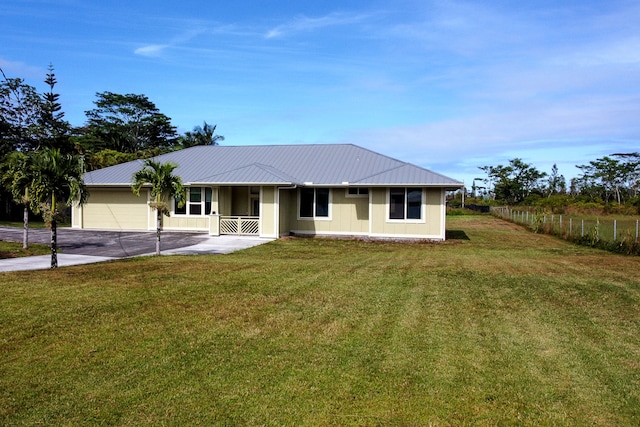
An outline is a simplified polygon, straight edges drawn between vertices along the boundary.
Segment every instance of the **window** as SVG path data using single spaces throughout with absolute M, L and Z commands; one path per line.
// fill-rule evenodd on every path
M 369 189 L 364 187 L 349 187 L 347 190 L 347 197 L 364 197 L 368 196 L 369 192 Z
M 188 211 L 190 215 L 202 215 L 202 187 L 194 187 L 189 189 L 189 197 L 187 203 Z
M 317 217 L 324 218 L 329 218 L 330 190 L 325 188 L 301 188 L 299 194 L 299 216 L 302 218 L 313 218 Z
M 389 219 L 394 220 L 403 220 L 407 219 L 418 220 L 422 219 L 422 190 L 418 188 L 389 188 Z
M 174 201 L 174 214 L 179 215 L 206 215 L 211 213 L 212 205 L 212 189 L 207 187 L 189 187 L 186 192 L 186 202 L 184 206 L 179 207 L 177 201 Z

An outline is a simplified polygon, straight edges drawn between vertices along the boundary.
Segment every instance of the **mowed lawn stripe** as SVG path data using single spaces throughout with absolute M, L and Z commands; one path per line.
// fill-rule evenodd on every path
M 48 271 L 0 274 L 0 424 L 13 425 L 405 425 L 632 425 L 640 423 L 640 304 L 638 259 L 575 246 L 549 236 L 531 234 L 518 226 L 487 216 L 450 217 L 448 224 L 458 238 L 440 244 L 314 239 L 285 239 L 229 255 L 150 257 Z

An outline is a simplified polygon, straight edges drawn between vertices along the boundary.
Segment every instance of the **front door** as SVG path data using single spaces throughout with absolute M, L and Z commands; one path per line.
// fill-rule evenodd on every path
M 251 212 L 251 216 L 259 216 L 260 214 L 259 210 L 260 208 L 260 203 L 259 196 L 254 196 L 252 195 L 250 200 Z

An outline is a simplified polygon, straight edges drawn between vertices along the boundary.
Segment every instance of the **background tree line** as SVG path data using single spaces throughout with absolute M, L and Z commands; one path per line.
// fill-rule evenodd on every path
M 510 160 L 507 165 L 487 166 L 478 167 L 487 175 L 473 180 L 470 196 L 490 203 L 514 205 L 546 205 L 552 208 L 577 204 L 593 207 L 602 207 L 611 209 L 628 207 L 640 213 L 640 152 L 616 153 L 591 161 L 587 164 L 575 166 L 582 172 L 579 176 L 571 179 L 568 186 L 564 176 L 560 174 L 555 163 L 549 173 L 544 172 L 518 158 Z
M 108 91 L 97 93 L 93 109 L 85 111 L 87 121 L 81 126 L 75 127 L 66 121 L 55 88 L 57 81 L 51 65 L 44 81 L 50 90 L 39 94 L 36 89 L 20 78 L 9 78 L 2 72 L 3 79 L 0 83 L 0 160 L 4 160 L 6 155 L 15 151 L 26 153 L 45 148 L 55 148 L 66 154 L 81 155 L 88 171 L 140 158 L 144 158 L 196 145 L 215 145 L 224 140 L 223 136 L 215 134 L 216 126 L 206 123 L 180 135 L 168 116 L 162 113 L 147 96 L 139 94 L 119 94 Z

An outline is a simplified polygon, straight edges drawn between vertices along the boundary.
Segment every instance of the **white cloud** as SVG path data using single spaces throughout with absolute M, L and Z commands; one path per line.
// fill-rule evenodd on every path
M 156 57 L 161 55 L 170 45 L 166 44 L 162 45 L 149 45 L 145 46 L 135 49 L 134 54 L 138 55 L 150 57 Z
M 15 78 L 17 77 L 25 79 L 26 78 L 34 78 L 40 81 L 44 76 L 45 72 L 43 68 L 38 67 L 29 65 L 19 61 L 10 61 L 0 57 L 0 66 L 6 75 L 7 78 Z
M 270 30 L 265 34 L 265 38 L 275 38 L 287 36 L 293 33 L 310 31 L 327 27 L 353 24 L 365 20 L 370 15 L 339 13 L 332 13 L 325 16 L 314 18 L 303 16 L 297 17 L 288 23 L 277 26 Z
M 228 34 L 237 35 L 241 34 L 231 25 L 214 27 L 209 29 L 207 24 L 199 21 L 180 22 L 181 26 L 189 27 L 184 31 L 179 33 L 170 39 L 169 42 L 162 44 L 152 44 L 139 47 L 133 51 L 137 55 L 152 57 L 158 57 L 165 53 L 168 49 L 180 47 L 188 43 L 199 36 L 204 34 L 221 35 Z
M 640 125 L 634 118 L 640 117 L 640 96 L 635 94 L 627 96 L 587 97 L 549 104 L 515 106 L 511 104 L 511 109 L 496 110 L 414 125 L 352 131 L 343 140 L 365 145 L 369 148 L 439 171 L 455 178 L 468 181 L 479 173 L 478 166 L 502 164 L 515 157 L 522 158 L 545 172 L 556 162 L 567 177 L 576 176 L 575 166 L 618 151 L 636 151 L 640 143 Z
M 605 43 L 601 43 L 591 46 L 585 46 L 576 52 L 562 59 L 558 59 L 558 63 L 571 63 L 583 66 L 622 65 L 635 65 L 640 64 L 640 37 L 622 37 Z

